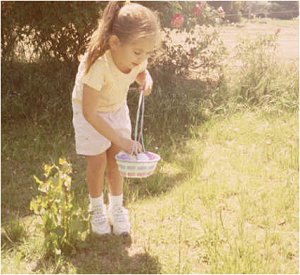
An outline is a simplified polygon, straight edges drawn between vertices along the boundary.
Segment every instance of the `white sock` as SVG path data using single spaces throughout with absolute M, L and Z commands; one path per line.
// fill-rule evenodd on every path
M 89 195 L 90 205 L 92 208 L 100 206 L 103 206 L 104 205 L 103 198 L 103 192 L 99 197 L 93 198 Z
M 109 207 L 112 208 L 117 207 L 121 207 L 123 204 L 123 194 L 122 194 L 118 196 L 112 196 L 110 193 L 109 196 Z

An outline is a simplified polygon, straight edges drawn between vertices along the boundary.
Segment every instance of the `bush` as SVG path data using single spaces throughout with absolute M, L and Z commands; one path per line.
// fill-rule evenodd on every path
M 235 49 L 235 55 L 232 57 L 235 61 L 234 68 L 229 69 L 225 78 L 227 87 L 224 87 L 224 93 L 227 93 L 227 102 L 222 103 L 228 107 L 231 104 L 235 110 L 243 107 L 254 108 L 258 107 L 268 111 L 297 111 L 298 107 L 298 90 L 299 86 L 298 71 L 298 65 L 291 62 L 288 64 L 279 59 L 277 55 L 277 46 L 278 32 L 274 33 L 276 34 L 260 36 L 255 39 L 241 39 Z
M 30 204 L 30 209 L 34 211 L 34 213 L 41 216 L 41 227 L 43 231 L 45 239 L 45 248 L 48 255 L 53 256 L 57 256 L 63 254 L 68 254 L 76 249 L 77 242 L 84 239 L 88 226 L 88 220 L 77 205 L 74 204 L 74 196 L 71 190 L 71 179 L 70 175 L 72 171 L 71 166 L 65 159 L 59 159 L 59 166 L 53 164 L 44 166 L 44 174 L 47 180 L 43 181 L 34 176 L 35 181 L 39 185 L 38 189 L 42 194 L 33 199 Z
M 263 95 L 269 92 L 269 88 L 271 84 L 273 79 L 269 78 L 272 76 L 272 72 L 276 63 L 276 56 L 275 58 L 277 44 L 276 43 L 277 38 L 277 34 L 274 35 L 262 36 L 255 40 L 251 39 L 242 39 L 236 47 L 236 58 L 241 62 L 240 71 L 240 89 L 239 93 L 241 100 L 246 102 L 250 104 L 258 104 L 262 98 Z
M 280 19 L 289 20 L 298 16 L 299 16 L 299 2 L 297 1 L 272 1 L 270 5 L 269 13 L 269 17 L 271 18 L 275 18 Z
M 78 55 L 83 52 L 82 46 L 86 43 L 88 38 L 97 24 L 97 21 L 99 8 L 103 8 L 106 3 L 90 2 L 28 2 L 1 2 L 2 13 L 1 28 L 1 37 L 2 59 L 9 61 L 24 59 L 30 62 L 44 60 L 48 61 L 53 59 L 57 61 L 70 63 L 77 59 Z M 31 52 L 31 56 L 24 56 L 24 48 Z
M 201 27 L 196 27 L 192 30 L 188 31 L 182 30 L 176 30 L 176 31 L 167 29 L 165 32 L 161 50 L 154 60 L 150 61 L 159 69 L 166 75 L 171 76 L 192 77 L 193 73 L 196 73 L 197 79 L 210 84 L 214 82 L 218 83 L 222 77 L 222 63 L 225 52 L 225 48 L 222 41 L 220 40 L 218 32 L 212 28 L 203 26 Z

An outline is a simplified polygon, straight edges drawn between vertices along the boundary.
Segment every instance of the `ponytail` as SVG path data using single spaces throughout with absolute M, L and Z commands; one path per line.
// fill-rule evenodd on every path
M 89 44 L 88 44 L 86 61 L 85 68 L 85 73 L 87 73 L 94 62 L 101 56 L 110 48 L 108 43 L 110 35 L 112 30 L 113 24 L 120 10 L 123 5 L 123 1 L 113 1 L 108 3 L 103 13 L 102 20 L 99 20 L 98 27 L 96 31 L 92 35 Z

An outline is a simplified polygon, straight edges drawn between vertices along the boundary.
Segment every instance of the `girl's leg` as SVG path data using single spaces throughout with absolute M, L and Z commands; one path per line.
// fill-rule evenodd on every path
M 109 184 L 109 190 L 111 195 L 113 196 L 117 196 L 122 195 L 123 191 L 123 178 L 120 174 L 118 168 L 115 158 L 115 155 L 120 152 L 121 149 L 117 146 L 117 145 L 113 144 L 112 145 L 106 152 L 107 160 L 107 176 Z
M 115 158 L 115 156 L 121 149 L 117 146 L 113 144 L 107 151 L 107 174 L 109 185 L 109 204 L 108 213 L 110 221 L 113 227 L 113 232 L 118 235 L 125 234 L 129 234 L 130 230 L 130 224 L 128 216 L 128 211 L 123 206 L 123 178 L 120 174 L 118 168 Z
M 87 185 L 90 196 L 90 197 L 95 198 L 99 197 L 102 193 L 103 192 L 104 176 L 107 163 L 106 152 L 103 153 L 98 155 L 92 156 L 88 156 L 86 157 L 87 163 Z
M 106 152 L 95 156 L 86 156 L 87 162 L 87 185 L 89 193 L 90 201 L 91 225 L 93 232 L 99 235 L 109 234 L 111 233 L 111 229 L 109 225 L 106 213 L 106 209 L 103 200 L 103 191 L 104 177 L 107 161 L 106 156 Z

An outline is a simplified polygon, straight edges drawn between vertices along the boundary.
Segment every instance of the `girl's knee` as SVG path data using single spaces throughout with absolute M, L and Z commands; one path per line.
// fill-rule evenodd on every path
M 120 179 L 121 177 L 121 175 L 117 167 L 112 168 L 111 166 L 111 168 L 107 170 L 107 177 L 110 182 L 114 182 L 116 179 Z
M 86 157 L 87 161 L 87 165 L 89 169 L 96 171 L 106 170 L 105 169 L 107 164 L 106 154 L 104 153 L 99 155 L 93 156 L 88 156 Z

